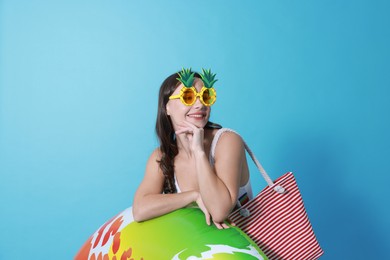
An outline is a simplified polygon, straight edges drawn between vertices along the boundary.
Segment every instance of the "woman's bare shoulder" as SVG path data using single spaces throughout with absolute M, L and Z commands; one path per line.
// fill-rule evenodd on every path
M 160 147 L 157 147 L 153 150 L 152 155 L 154 155 L 156 157 L 160 157 L 161 159 L 162 153 Z
M 158 171 L 160 170 L 159 163 L 161 160 L 162 154 L 160 148 L 155 148 L 150 155 L 147 161 L 146 167 L 146 171 Z
M 232 154 L 241 153 L 244 151 L 244 143 L 241 137 L 241 136 L 234 132 L 229 131 L 225 131 L 220 137 L 216 146 L 215 155 L 215 157 L 218 157 L 218 155 L 225 154 L 229 154 L 234 153 Z
M 162 154 L 162 153 L 159 147 L 158 147 L 156 148 L 155 148 L 152 152 L 149 157 L 149 160 L 153 159 L 154 160 L 159 160 L 157 161 L 161 160 Z
M 243 145 L 243 141 L 240 135 L 235 132 L 229 131 L 225 131 L 220 137 L 219 141 L 218 139 L 218 144 L 230 144 L 235 145 L 233 144 L 239 145 Z

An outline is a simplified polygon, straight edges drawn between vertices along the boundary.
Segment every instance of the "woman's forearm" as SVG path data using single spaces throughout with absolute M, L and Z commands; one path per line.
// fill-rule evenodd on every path
M 223 222 L 231 211 L 234 205 L 234 199 L 230 193 L 228 189 L 221 179 L 216 175 L 214 171 L 211 167 L 206 155 L 203 151 L 195 152 L 196 166 L 197 173 L 199 186 L 199 191 L 205 205 L 212 217 L 215 222 Z
M 134 200 L 133 209 L 133 216 L 135 221 L 139 222 L 154 218 L 168 213 L 180 208 L 182 208 L 197 200 L 198 192 L 194 191 L 188 191 L 186 192 L 179 193 L 173 194 L 151 194 L 142 196 Z

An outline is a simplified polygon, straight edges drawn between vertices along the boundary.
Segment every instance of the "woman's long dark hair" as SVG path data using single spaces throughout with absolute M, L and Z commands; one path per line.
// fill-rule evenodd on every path
M 179 77 L 177 73 L 174 73 L 164 80 L 160 88 L 158 102 L 158 108 L 156 124 L 156 133 L 158 137 L 160 145 L 161 158 L 158 162 L 161 169 L 165 178 L 163 190 L 164 193 L 175 193 L 177 192 L 175 184 L 174 173 L 174 157 L 178 154 L 178 150 L 175 136 L 175 132 L 172 125 L 171 121 L 168 115 L 167 116 L 166 106 L 169 100 L 169 98 L 175 90 L 181 83 L 176 79 Z M 208 122 L 204 128 L 221 128 L 221 126 L 212 122 Z M 201 78 L 199 74 L 195 72 L 195 77 Z

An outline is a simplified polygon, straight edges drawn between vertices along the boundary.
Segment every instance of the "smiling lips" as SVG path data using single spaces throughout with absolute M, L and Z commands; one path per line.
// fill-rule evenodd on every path
M 202 118 L 206 117 L 206 113 L 191 113 L 193 114 L 189 114 L 186 116 L 196 119 L 204 119 Z

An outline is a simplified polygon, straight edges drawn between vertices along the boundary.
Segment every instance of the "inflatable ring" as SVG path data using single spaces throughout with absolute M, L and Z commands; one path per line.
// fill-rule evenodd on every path
M 214 225 L 208 226 L 205 222 L 204 213 L 198 208 L 183 208 L 157 218 L 152 219 L 144 222 L 135 222 L 132 213 L 132 208 L 130 207 L 108 221 L 97 230 L 86 242 L 75 257 L 76 260 L 151 260 L 167 259 L 180 260 L 213 259 L 222 259 L 226 260 L 233 259 L 268 259 L 261 250 L 246 234 L 236 227 L 231 227 L 227 229 L 219 230 Z

